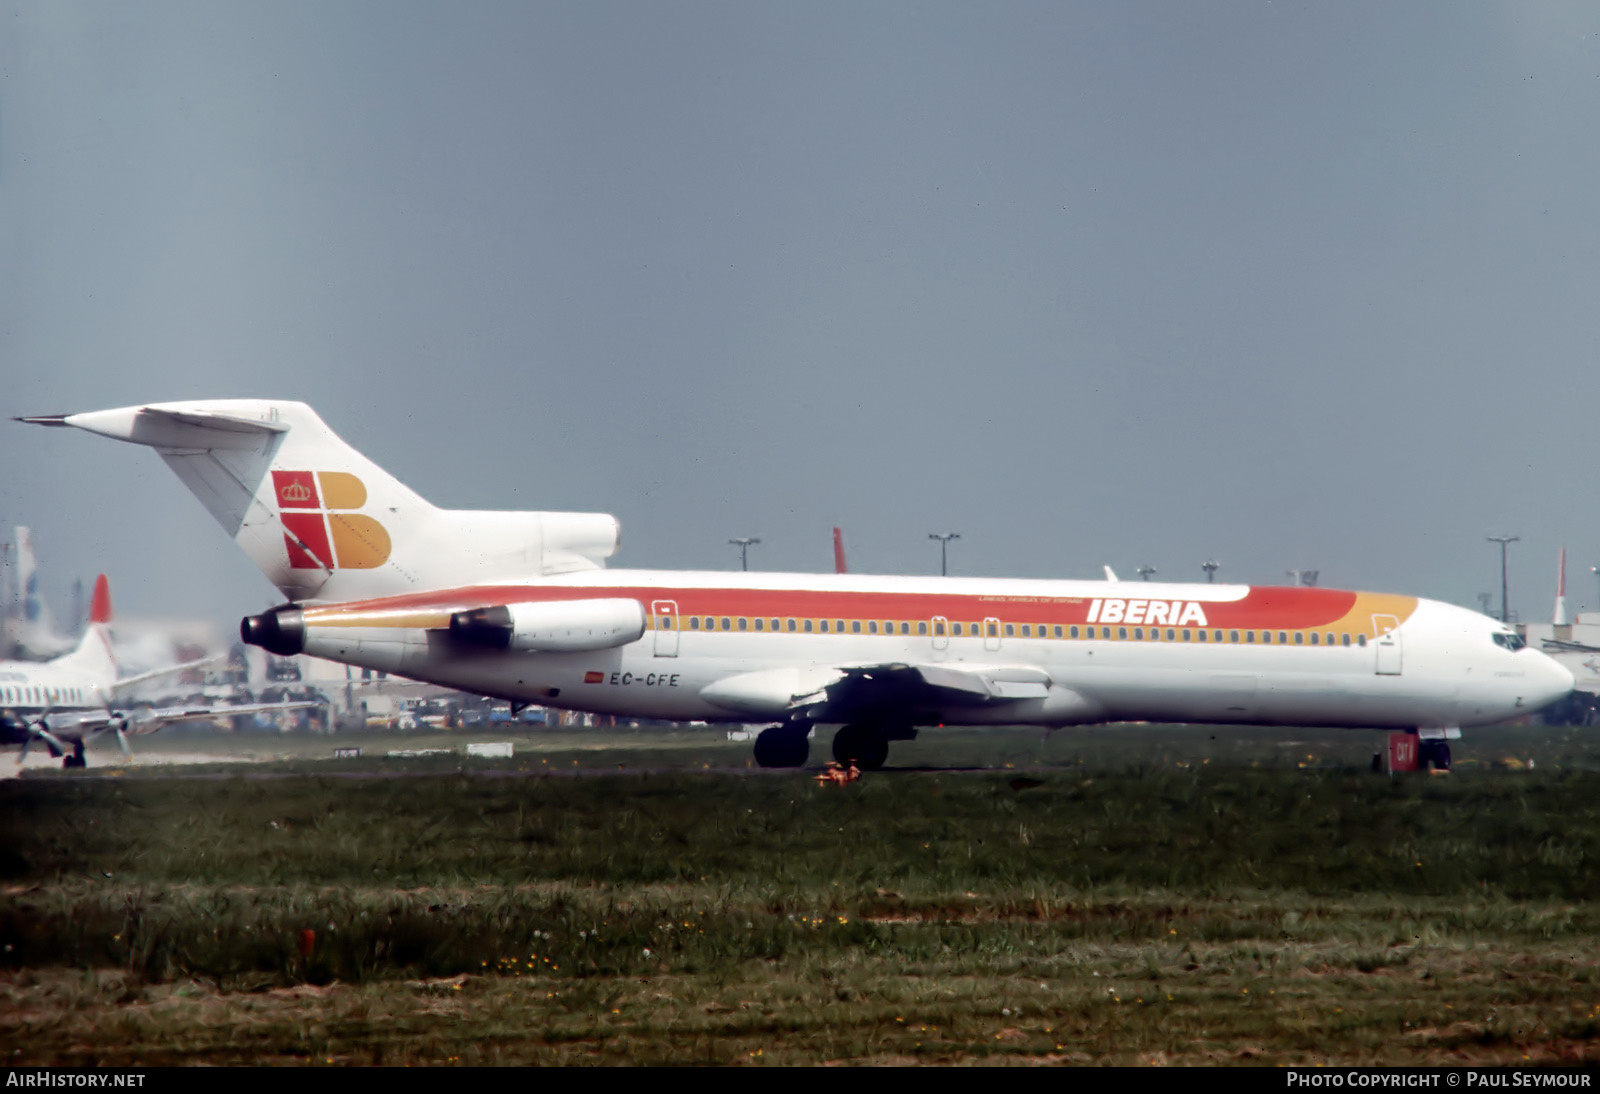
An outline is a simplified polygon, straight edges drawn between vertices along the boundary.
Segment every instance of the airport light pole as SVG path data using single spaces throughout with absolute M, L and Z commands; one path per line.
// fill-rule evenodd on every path
M 1591 572 L 1600 580 L 1600 566 L 1591 566 Z M 1597 610 L 1600 610 L 1600 602 L 1597 602 Z
M 1157 573 L 1156 567 L 1146 565 L 1138 567 L 1137 572 L 1144 581 L 1149 581 L 1150 577 Z
M 940 541 L 941 545 L 941 576 L 947 576 L 947 551 L 948 543 L 952 540 L 960 538 L 960 533 L 951 532 L 947 533 L 930 533 L 928 538 Z
M 1220 567 L 1220 563 L 1214 560 L 1208 560 L 1201 565 L 1206 574 L 1208 583 L 1214 583 L 1214 574 Z
M 1499 543 L 1501 549 L 1502 575 L 1502 623 L 1509 623 L 1507 567 L 1507 548 L 1509 543 L 1519 541 L 1520 537 L 1516 536 L 1488 536 L 1486 541 Z
M 761 542 L 760 537 L 741 537 L 729 539 L 729 544 L 740 547 L 741 559 L 741 571 L 748 571 L 747 551 L 750 546 Z

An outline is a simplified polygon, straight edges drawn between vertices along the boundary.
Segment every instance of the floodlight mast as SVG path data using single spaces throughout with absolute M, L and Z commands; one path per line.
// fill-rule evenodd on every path
M 1501 554 L 1502 584 L 1501 615 L 1503 623 L 1509 623 L 1507 564 L 1507 548 L 1509 543 L 1520 541 L 1519 536 L 1488 536 L 1485 540 L 1500 544 Z
M 1156 574 L 1157 570 L 1154 566 L 1143 565 L 1137 568 L 1137 572 L 1143 580 L 1148 582 L 1152 576 Z
M 730 539 L 728 543 L 739 547 L 741 560 L 741 571 L 748 571 L 747 553 L 750 546 L 761 543 L 760 537 L 739 537 Z
M 1201 568 L 1205 571 L 1208 583 L 1214 583 L 1214 577 L 1215 573 L 1220 567 L 1220 563 L 1214 560 L 1209 560 L 1201 564 Z
M 928 538 L 940 541 L 941 547 L 941 576 L 947 576 L 947 551 L 948 543 L 952 540 L 961 538 L 959 533 L 953 532 L 946 533 L 930 533 Z

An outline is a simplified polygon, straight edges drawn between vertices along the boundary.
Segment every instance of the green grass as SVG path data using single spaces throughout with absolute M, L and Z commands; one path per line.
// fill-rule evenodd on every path
M 1127 727 L 1062 734 L 935 732 L 891 754 L 902 768 L 823 788 L 802 772 L 741 772 L 749 750 L 714 733 L 522 734 L 514 761 L 375 758 L 393 738 L 373 738 L 362 761 L 286 759 L 196 779 L 166 768 L 46 775 L 0 783 L 0 1049 L 13 1063 L 338 1062 L 1170 1062 L 1365 1063 L 1594 1061 L 1599 1033 L 1600 753 L 1579 730 L 1507 729 L 1479 735 L 1454 775 L 1392 779 L 1367 772 L 1374 735 L 1269 731 Z M 327 755 L 338 738 L 295 744 Z

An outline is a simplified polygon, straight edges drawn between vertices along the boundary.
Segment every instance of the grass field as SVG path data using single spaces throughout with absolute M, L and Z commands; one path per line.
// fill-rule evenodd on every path
M 1595 1063 L 1600 1048 L 1600 750 L 1584 730 L 1519 727 L 1473 733 L 1450 776 L 1389 778 L 1368 772 L 1377 734 L 1140 726 L 1061 732 L 935 732 L 894 749 L 890 769 L 844 787 L 818 787 L 805 772 L 746 771 L 750 747 L 711 731 L 519 734 L 514 760 L 382 757 L 390 747 L 463 747 L 461 735 L 245 739 L 206 748 L 252 751 L 259 763 L 32 773 L 0 784 L 0 1046 L 10 1063 L 373 1063 Z M 153 753 L 199 749 L 198 737 L 151 738 Z M 355 740 L 361 760 L 324 758 Z

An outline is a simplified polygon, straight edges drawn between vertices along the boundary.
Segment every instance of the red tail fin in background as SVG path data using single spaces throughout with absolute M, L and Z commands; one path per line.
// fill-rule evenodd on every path
M 843 574 L 848 572 L 847 568 L 841 528 L 834 525 L 833 535 L 834 554 L 836 573 Z
M 108 580 L 105 574 L 101 574 L 97 577 L 93 593 L 89 622 L 103 624 L 112 622 L 112 610 Z

